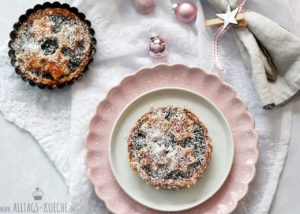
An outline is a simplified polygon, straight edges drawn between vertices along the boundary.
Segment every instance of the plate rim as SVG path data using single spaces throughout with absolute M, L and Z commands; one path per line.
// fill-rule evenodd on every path
M 249 127 L 249 131 L 253 134 L 253 148 L 254 150 L 253 163 L 250 168 L 251 168 L 251 175 L 249 175 L 249 178 L 245 184 L 244 182 L 244 190 L 237 195 L 230 204 L 227 203 L 228 207 L 227 210 L 221 213 L 229 213 L 236 209 L 239 201 L 244 198 L 248 191 L 250 183 L 254 179 L 256 172 L 256 164 L 259 156 L 258 145 L 259 141 L 258 136 L 255 129 L 255 124 L 254 120 L 252 116 L 249 112 L 246 103 L 237 95 L 236 91 L 232 86 L 225 82 L 218 76 L 215 74 L 206 72 L 206 71 L 199 67 L 192 66 L 188 66 L 183 64 L 175 64 L 159 63 L 153 66 L 147 67 L 146 66 L 142 67 L 132 74 L 126 75 L 120 80 L 120 82 L 109 90 L 104 98 L 100 100 L 95 110 L 95 113 L 91 119 L 89 125 L 88 131 L 86 135 L 86 150 L 85 163 L 87 167 L 87 175 L 94 187 L 94 190 L 96 194 L 105 204 L 107 208 L 111 211 L 116 213 L 121 212 L 116 205 L 110 200 L 106 197 L 101 190 L 97 188 L 97 182 L 95 179 L 95 175 L 92 174 L 92 171 L 98 167 L 98 166 L 93 165 L 89 159 L 89 153 L 93 153 L 95 149 L 89 148 L 89 137 L 94 134 L 93 123 L 96 123 L 98 113 L 102 107 L 103 103 L 109 100 L 109 98 L 114 91 L 120 88 L 122 88 L 126 81 L 132 78 L 137 77 L 150 70 L 155 70 L 160 68 L 171 69 L 169 68 L 179 67 L 182 69 L 188 70 L 195 69 L 207 75 L 215 78 L 219 81 L 224 85 L 230 88 L 230 90 L 234 92 L 234 98 L 238 100 L 243 106 L 243 112 L 250 118 L 251 127 Z
M 118 115 L 114 122 L 110 132 L 108 149 L 109 155 L 109 160 L 112 172 L 118 184 L 127 195 L 137 202 L 149 208 L 160 211 L 169 212 L 175 212 L 184 211 L 195 207 L 203 203 L 213 196 L 218 190 L 222 187 L 230 173 L 232 167 L 234 156 L 234 141 L 232 131 L 230 126 L 225 116 L 221 110 L 211 101 L 207 98 L 189 89 L 184 88 L 180 87 L 162 87 L 153 89 L 147 91 L 136 97 L 126 105 Z M 150 94 L 166 90 L 177 90 L 186 92 L 197 96 L 203 99 L 217 110 L 218 114 L 220 114 L 226 125 L 226 127 L 229 131 L 230 142 L 231 148 L 230 153 L 229 168 L 226 172 L 224 177 L 221 183 L 210 195 L 199 202 L 193 203 L 180 209 L 167 209 L 155 208 L 145 204 L 142 200 L 134 198 L 131 194 L 126 191 L 116 175 L 116 170 L 114 167 L 112 159 L 112 153 L 111 149 L 112 145 L 112 139 L 117 126 L 124 113 L 128 110 L 131 105 L 132 105 L 140 99 L 149 95 Z

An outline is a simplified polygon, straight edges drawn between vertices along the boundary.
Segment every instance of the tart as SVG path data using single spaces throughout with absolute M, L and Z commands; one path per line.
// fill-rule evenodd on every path
M 10 49 L 9 53 L 12 65 L 16 67 L 16 72 L 21 75 L 22 79 L 27 81 L 32 85 L 36 85 L 42 88 L 50 88 L 62 87 L 68 84 L 72 84 L 74 80 L 81 78 L 84 72 L 88 69 L 88 65 L 92 62 L 95 51 L 95 47 L 96 41 L 94 37 L 94 32 L 89 21 L 85 20 L 85 15 L 81 13 L 75 8 L 71 7 L 67 4 L 56 3 L 46 3 L 42 5 L 36 5 L 33 9 L 29 9 L 26 13 L 19 18 L 19 22 L 14 25 L 14 30 L 10 33 L 11 39 L 9 45 Z
M 212 142 L 207 129 L 197 116 L 188 109 L 175 106 L 167 106 L 165 107 L 152 108 L 151 111 L 143 115 L 136 123 L 132 129 L 127 140 L 130 166 L 133 171 L 138 173 L 140 177 L 144 179 L 146 183 L 158 188 L 169 189 L 176 189 L 194 186 L 202 176 L 210 160 L 212 151 Z

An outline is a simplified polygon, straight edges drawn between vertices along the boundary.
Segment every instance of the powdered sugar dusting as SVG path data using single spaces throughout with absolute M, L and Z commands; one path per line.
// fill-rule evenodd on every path
M 67 9 L 59 8 L 47 8 L 45 9 L 41 9 L 31 14 L 18 30 L 16 39 L 12 45 L 12 47 L 15 51 L 16 61 L 16 65 L 20 68 L 21 72 L 31 79 L 36 82 L 51 83 L 59 81 L 63 82 L 71 79 L 76 76 L 78 76 L 88 62 L 92 52 L 92 36 L 86 23 L 81 20 L 74 14 Z
M 183 108 L 168 106 L 169 107 L 152 108 L 150 112 L 144 115 L 138 122 L 129 138 L 129 150 L 131 159 L 136 161 L 131 162 L 131 166 L 139 171 L 141 176 L 147 180 L 148 176 L 158 180 L 162 179 L 167 180 L 182 180 L 191 179 L 196 172 L 200 169 L 202 165 L 206 164 L 207 156 L 207 147 L 209 143 L 207 136 L 207 130 L 195 115 L 188 110 Z

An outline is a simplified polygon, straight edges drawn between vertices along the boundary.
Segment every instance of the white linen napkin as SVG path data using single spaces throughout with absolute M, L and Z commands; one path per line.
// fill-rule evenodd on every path
M 204 19 L 199 2 L 195 2 L 199 8 L 197 20 L 194 25 L 188 25 L 178 22 L 171 10 L 169 2 L 163 1 L 157 1 L 157 6 L 154 14 L 146 16 L 141 15 L 136 12 L 131 2 L 119 0 L 106 1 L 86 0 L 77 0 L 70 3 L 86 14 L 96 32 L 96 36 L 98 41 L 95 62 L 91 65 L 90 70 L 83 79 L 70 88 L 59 90 L 50 91 L 33 88 L 22 81 L 9 63 L 6 47 L 0 51 L 0 109 L 6 118 L 32 134 L 65 178 L 70 190 L 70 200 L 74 213 L 109 213 L 104 204 L 95 196 L 92 185 L 88 181 L 84 162 L 85 152 L 85 138 L 88 131 L 88 125 L 97 105 L 111 87 L 117 84 L 125 75 L 134 73 L 139 67 L 151 66 L 157 63 L 183 63 L 193 66 L 199 66 L 210 72 L 214 72 L 211 55 L 212 31 L 204 27 Z M 290 105 L 269 112 L 261 109 L 259 98 L 255 92 L 253 84 L 246 73 L 250 72 L 245 66 L 241 58 L 238 48 L 229 32 L 224 38 L 222 45 L 222 56 L 226 66 L 230 71 L 225 75 L 225 80 L 234 86 L 239 94 L 248 104 L 250 112 L 254 115 L 256 122 L 256 128 L 260 137 L 259 149 L 261 153 L 257 168 L 257 175 L 250 187 L 249 192 L 239 205 L 236 213 L 266 213 L 270 206 L 278 181 L 286 155 L 290 135 L 291 113 Z M 165 37 L 169 44 L 169 53 L 165 58 L 157 59 L 149 57 L 147 51 L 148 40 L 152 32 L 157 32 Z M 268 8 L 269 16 L 273 15 Z M 281 9 L 287 14 L 288 10 Z M 282 0 L 272 0 L 278 2 Z M 229 51 L 232 55 L 228 56 Z
M 270 109 L 275 106 L 286 103 L 296 95 L 300 88 L 300 77 L 299 73 L 300 65 L 300 38 L 282 27 L 277 23 L 258 13 L 254 12 L 245 12 L 245 20 L 248 22 L 247 27 L 243 28 L 235 28 L 234 30 L 237 36 L 236 39 L 239 44 L 240 50 L 245 62 L 249 64 L 252 70 L 251 75 L 257 92 L 262 104 L 265 109 Z M 239 6 L 241 0 L 207 0 L 219 11 L 225 12 L 229 1 L 233 8 Z M 273 81 L 268 80 L 267 76 L 273 76 Z M 274 10 L 278 15 L 278 8 L 274 8 Z

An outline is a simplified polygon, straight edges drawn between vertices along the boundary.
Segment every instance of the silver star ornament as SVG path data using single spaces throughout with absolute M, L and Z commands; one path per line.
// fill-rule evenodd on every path
M 231 10 L 230 5 L 228 5 L 227 8 L 226 13 L 218 14 L 216 14 L 217 16 L 223 20 L 224 20 L 223 30 L 227 28 L 229 24 L 238 24 L 237 19 L 236 21 L 236 17 L 240 7 L 238 7 L 232 11 Z

